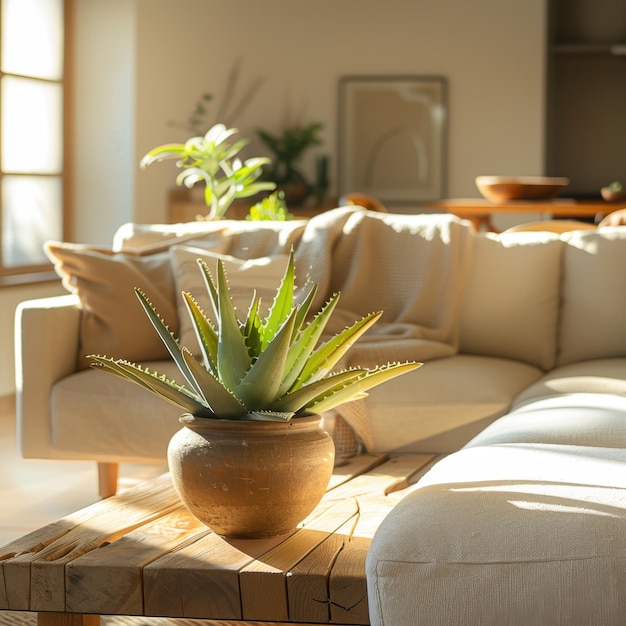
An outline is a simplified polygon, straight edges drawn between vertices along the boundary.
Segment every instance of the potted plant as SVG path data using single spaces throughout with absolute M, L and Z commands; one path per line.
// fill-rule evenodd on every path
M 601 188 L 601 194 L 604 200 L 608 202 L 618 202 L 623 200 L 626 198 L 626 194 L 624 193 L 623 186 L 620 181 L 613 181 L 606 187 Z
M 332 472 L 334 449 L 330 436 L 320 428 L 321 413 L 343 403 L 363 397 L 370 388 L 420 366 L 420 362 L 390 363 L 373 369 L 357 368 L 333 372 L 334 367 L 359 337 L 377 321 L 382 312 L 371 313 L 318 346 L 322 333 L 341 295 L 335 293 L 314 317 L 308 318 L 318 284 L 307 282 L 296 304 L 294 257 L 292 250 L 283 277 L 266 318 L 259 314 L 260 299 L 254 293 L 245 319 L 239 319 L 231 300 L 223 264 L 218 261 L 216 282 L 204 261 L 198 260 L 215 314 L 215 327 L 188 292 L 182 294 L 200 346 L 202 361 L 179 343 L 143 293 L 136 289 L 139 300 L 186 382 L 181 384 L 130 362 L 99 355 L 90 355 L 93 365 L 140 385 L 182 409 L 184 427 L 172 438 L 168 450 L 168 462 L 176 490 L 190 511 L 217 533 L 229 536 L 253 537 L 277 535 L 292 531 L 315 507 L 325 491 Z
M 253 205 L 250 209 L 246 219 L 250 221 L 288 221 L 293 219 L 293 215 L 289 212 L 285 199 L 284 191 L 278 190 L 263 198 Z
M 267 173 L 268 179 L 274 181 L 280 189 L 285 190 L 287 205 L 297 205 L 303 202 L 313 189 L 298 166 L 305 152 L 313 146 L 322 144 L 317 134 L 324 126 L 320 123 L 312 123 L 306 126 L 291 126 L 284 128 L 280 134 L 273 134 L 262 129 L 257 130 L 258 135 L 261 140 L 273 154 L 272 164 Z
M 140 161 L 140 167 L 144 168 L 153 163 L 166 159 L 177 159 L 176 165 L 182 170 L 176 178 L 176 184 L 190 188 L 199 182 L 205 182 L 204 195 L 205 205 L 210 209 L 206 219 L 210 220 L 223 218 L 234 199 L 251 197 L 261 192 L 273 190 L 276 185 L 272 182 L 259 180 L 263 170 L 263 166 L 271 163 L 271 159 L 264 157 L 249 158 L 243 162 L 237 155 L 250 141 L 244 138 L 231 144 L 230 138 L 239 131 L 221 124 L 214 124 L 204 136 L 191 137 L 183 144 L 166 144 L 158 146 L 148 152 Z

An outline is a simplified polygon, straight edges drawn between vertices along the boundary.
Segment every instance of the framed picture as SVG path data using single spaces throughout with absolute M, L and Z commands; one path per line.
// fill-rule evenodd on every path
M 447 135 L 447 83 L 443 77 L 433 76 L 347 76 L 339 79 L 338 155 L 338 193 L 359 192 L 374 196 L 386 204 L 419 205 L 445 196 L 445 159 Z

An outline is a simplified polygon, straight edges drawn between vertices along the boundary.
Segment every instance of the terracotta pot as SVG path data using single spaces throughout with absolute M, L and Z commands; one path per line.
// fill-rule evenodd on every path
M 218 534 L 230 537 L 253 538 L 276 536 L 289 533 L 314 509 L 324 494 L 333 470 L 334 444 L 328 433 L 320 428 L 321 416 L 296 418 L 286 423 L 207 419 L 184 415 L 179 419 L 185 426 L 173 436 L 168 447 L 168 462 L 173 484 L 180 498 L 192 514 Z

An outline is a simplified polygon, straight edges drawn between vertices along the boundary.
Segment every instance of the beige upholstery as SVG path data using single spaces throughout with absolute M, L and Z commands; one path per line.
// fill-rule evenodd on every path
M 626 614 L 626 569 L 623 565 L 626 558 L 626 449 L 530 442 L 486 445 L 467 448 L 442 460 L 419 482 L 422 486 L 393 509 L 375 536 L 367 558 L 369 608 L 371 626 L 395 626 L 467 624 L 525 626 L 621 626 Z
M 555 360 L 563 243 L 556 234 L 527 232 L 517 234 L 477 233 L 474 239 L 471 274 L 463 301 L 461 317 L 461 352 L 495 356 L 523 361 L 547 370 L 554 366 Z
M 18 395 L 21 439 L 25 456 L 49 458 L 89 458 L 97 461 L 158 460 L 177 423 L 167 419 L 177 411 L 137 388 L 90 369 L 78 378 L 87 350 L 115 355 L 115 341 L 130 342 L 128 335 L 137 333 L 133 356 L 143 362 L 162 349 L 158 338 L 139 313 L 130 325 L 129 308 L 118 302 L 134 302 L 133 281 L 164 285 L 161 315 L 176 329 L 181 311 L 178 290 L 196 287 L 199 274 L 193 274 L 195 254 L 231 256 L 231 284 L 248 275 L 235 267 L 253 267 L 264 258 L 276 278 L 282 254 L 294 245 L 297 259 L 321 282 L 320 303 L 335 289 L 343 291 L 334 332 L 359 315 L 379 308 L 385 310 L 381 321 L 354 350 L 354 364 L 414 358 L 428 363 L 417 371 L 373 390 L 367 400 L 365 444 L 378 451 L 449 452 L 459 448 L 490 422 L 507 411 L 515 399 L 547 383 L 556 359 L 595 358 L 600 351 L 612 356 L 626 353 L 619 278 L 613 285 L 615 263 L 621 263 L 624 234 L 618 229 L 557 235 L 548 233 L 473 234 L 468 225 L 450 216 L 392 215 L 348 207 L 306 220 L 282 223 L 234 221 L 164 225 L 125 225 L 116 233 L 112 252 L 71 244 L 58 244 L 48 247 L 68 285 L 79 296 L 23 304 L 18 311 L 18 380 L 24 381 Z M 89 320 L 98 318 L 115 331 L 110 335 L 84 334 Z M 64 369 L 48 368 L 40 353 L 63 354 Z M 153 416 L 150 439 L 142 442 L 143 412 Z M 91 409 L 99 418 L 93 428 L 81 426 L 82 414 Z M 62 346 L 46 348 L 55 338 L 70 337 Z M 96 305 L 112 293 L 108 310 Z M 596 275 L 609 276 L 610 290 Z M 590 304 L 585 296 L 588 290 L 596 295 Z
M 575 230 L 594 230 L 598 227 L 594 224 L 577 220 L 563 219 L 551 219 L 529 222 L 513 226 L 503 232 L 507 233 L 537 231 L 559 233 L 563 233 Z
M 433 452 L 453 452 L 510 408 L 512 398 L 540 378 L 542 374 L 540 369 L 523 362 L 493 357 L 460 354 L 427 361 L 425 366 L 371 390 L 368 400 L 368 412 L 373 438 L 373 448 L 378 451 L 390 451 L 398 453 Z
M 231 259 L 230 281 L 249 286 L 252 270 L 266 263 L 269 279 L 279 267 L 272 262 L 294 247 L 302 278 L 319 281 L 318 305 L 339 289 L 342 293 L 334 331 L 371 310 L 385 310 L 381 322 L 365 335 L 342 366 L 408 359 L 424 360 L 424 367 L 373 389 L 367 399 L 345 405 L 330 417 L 348 443 L 339 456 L 353 453 L 361 444 L 371 451 L 450 453 L 418 482 L 411 495 L 390 513 L 374 538 L 367 565 L 370 618 L 373 626 L 432 624 L 528 625 L 623 624 L 626 613 L 626 288 L 626 229 L 620 227 L 562 233 L 528 232 L 493 234 L 474 233 L 468 223 L 447 215 L 397 215 L 348 206 L 304 221 L 279 223 L 225 222 L 220 224 L 126 225 L 117 233 L 111 252 L 56 244 L 57 267 L 74 295 L 22 303 L 17 310 L 16 336 L 19 438 L 24 457 L 86 459 L 112 464 L 125 460 L 163 462 L 168 439 L 178 427 L 178 411 L 131 383 L 77 365 L 89 339 L 103 339 L 106 350 L 128 330 L 113 314 L 120 309 L 90 310 L 89 304 L 129 286 L 139 276 L 165 282 L 164 292 L 195 285 L 191 271 L 196 257 Z M 110 333 L 84 333 L 88 318 L 106 320 Z M 179 303 L 174 295 L 165 304 L 180 331 Z M 133 347 L 141 358 L 155 348 L 145 335 Z M 110 274 L 90 283 L 87 275 L 101 265 Z M 148 367 L 173 374 L 171 363 L 151 361 Z M 114 481 L 114 471 L 101 474 Z
M 592 359 L 624 356 L 626 352 L 626 276 L 626 228 L 614 227 L 588 232 L 573 232 L 562 235 L 564 243 L 563 260 L 562 295 L 563 303 L 560 330 L 558 339 L 559 349 L 556 363 L 560 365 Z

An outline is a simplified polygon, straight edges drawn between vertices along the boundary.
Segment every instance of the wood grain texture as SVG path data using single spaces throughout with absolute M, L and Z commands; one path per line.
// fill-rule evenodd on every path
M 94 505 L 45 527 L 0 549 L 0 609 L 40 611 L 44 626 L 94 626 L 92 614 L 164 616 L 172 618 L 215 620 L 205 625 L 297 622 L 303 624 L 368 624 L 365 560 L 370 542 L 380 523 L 401 498 L 415 489 L 415 481 L 436 459 L 431 455 L 408 455 L 390 458 L 385 455 L 362 455 L 336 469 L 328 490 L 316 510 L 291 534 L 281 537 L 251 540 L 222 538 L 200 523 L 180 504 L 167 474 Z
M 96 615 L 79 615 L 52 613 L 44 613 L 38 613 L 38 626 L 100 626 L 100 616 Z
M 209 533 L 209 529 L 190 514 L 183 506 L 130 532 L 117 541 L 94 550 L 68 563 L 66 569 L 66 611 L 84 613 L 139 615 L 143 614 L 143 570 L 149 564 L 175 548 Z M 117 602 L 113 604 L 111 598 L 116 598 Z

